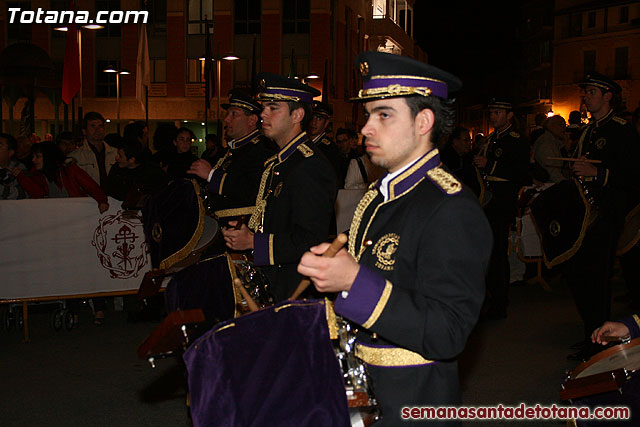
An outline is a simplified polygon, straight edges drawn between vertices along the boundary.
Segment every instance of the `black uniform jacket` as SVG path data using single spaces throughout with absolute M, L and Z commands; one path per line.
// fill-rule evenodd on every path
M 317 136 L 313 139 L 313 143 L 328 160 L 336 174 L 336 177 L 339 179 L 341 172 L 343 162 L 340 150 L 336 144 L 335 144 L 324 132 Z
M 252 214 L 265 161 L 275 153 L 269 147 L 268 139 L 257 129 L 245 136 L 229 142 L 229 149 L 221 159 L 213 166 L 214 170 L 208 185 L 208 190 L 219 197 L 214 198 L 213 206 L 216 214 L 219 218 L 226 218 Z
M 269 280 L 272 292 L 277 301 L 289 298 L 302 278 L 296 271 L 298 263 L 303 253 L 313 246 L 328 239 L 336 193 L 336 177 L 327 159 L 310 144 L 305 132 L 302 132 L 266 162 L 256 201 L 256 211 L 249 223 L 249 228 L 259 231 L 254 235 L 254 263 L 260 267 Z
M 488 161 L 484 169 L 494 196 L 487 207 L 487 215 L 491 217 L 498 216 L 511 218 L 515 216 L 515 205 L 519 188 L 526 180 L 528 171 L 529 147 L 526 141 L 519 133 L 514 130 L 513 125 L 503 130 L 489 134 L 486 155 Z
M 598 218 L 612 221 L 618 229 L 621 226 L 628 211 L 633 208 L 640 190 L 640 168 L 637 163 L 640 158 L 640 139 L 633 126 L 625 120 L 614 115 L 613 110 L 599 120 L 593 121 L 585 127 L 576 147 L 575 158 L 584 154 L 585 158 L 603 161 L 596 165 L 598 172 L 596 177 L 584 177 L 585 185 L 593 198 L 598 210 Z
M 400 426 L 401 408 L 408 405 L 431 406 L 459 404 L 459 383 L 456 357 L 462 352 L 468 336 L 478 319 L 485 292 L 485 275 L 492 246 L 492 234 L 487 220 L 475 196 L 441 165 L 437 148 L 433 149 L 388 183 L 389 199 L 385 202 L 379 189 L 386 175 L 372 185 L 357 207 L 350 231 L 348 249 L 360 264 L 360 270 L 349 292 L 339 294 L 335 304 L 335 312 L 362 326 L 357 336 L 356 354 L 368 364 L 375 394 L 383 412 L 382 425 Z

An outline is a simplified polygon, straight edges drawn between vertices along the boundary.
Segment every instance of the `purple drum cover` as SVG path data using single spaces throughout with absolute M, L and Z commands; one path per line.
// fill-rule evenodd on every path
M 343 378 L 329 336 L 324 301 L 313 300 L 309 301 L 285 301 L 275 306 L 218 324 L 192 344 L 183 356 L 187 368 L 192 418 L 194 426 L 349 426 L 350 422 Z

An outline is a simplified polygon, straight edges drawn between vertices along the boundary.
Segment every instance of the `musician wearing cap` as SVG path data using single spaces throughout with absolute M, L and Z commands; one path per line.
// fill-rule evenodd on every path
M 319 101 L 314 101 L 311 119 L 309 122 L 307 133 L 313 144 L 315 144 L 327 158 L 333 167 L 337 177 L 340 177 L 341 165 L 341 159 L 339 147 L 335 144 L 327 134 L 327 130 L 333 113 L 333 108 L 331 104 Z
M 529 146 L 512 124 L 513 117 L 512 104 L 505 100 L 494 98 L 488 104 L 490 122 L 494 130 L 488 137 L 488 142 L 484 151 L 474 157 L 474 164 L 485 173 L 493 195 L 485 210 L 493 231 L 494 244 L 487 279 L 488 301 L 488 310 L 486 314 L 489 319 L 501 319 L 507 316 L 509 278 L 510 274 L 508 256 L 509 228 L 515 220 L 515 208 L 518 192 L 527 175 L 529 156 Z
M 386 170 L 385 174 L 369 188 L 358 205 L 350 228 L 348 245 L 333 258 L 316 256 L 325 252 L 327 244 L 315 246 L 301 258 L 297 271 L 310 277 L 320 292 L 339 292 L 334 306 L 336 313 L 358 325 L 356 355 L 366 363 L 382 413 L 381 425 L 397 426 L 401 421 L 401 408 L 405 406 L 439 406 L 460 404 L 460 394 L 456 358 L 464 348 L 468 335 L 478 319 L 485 291 L 484 281 L 491 244 L 491 231 L 477 198 L 442 165 L 435 143 L 451 130 L 454 118 L 453 101 L 448 100 L 448 91 L 460 89 L 461 83 L 456 77 L 437 68 L 406 57 L 377 52 L 365 52 L 356 57 L 356 65 L 365 83 L 354 100 L 364 104 L 367 121 L 361 131 L 366 138 L 366 149 L 373 162 Z
M 253 249 L 254 253 L 254 263 L 261 268 L 269 280 L 276 301 L 284 300 L 290 296 L 302 278 L 296 271 L 296 265 L 301 255 L 311 246 L 327 240 L 336 196 L 336 177 L 327 159 L 317 151 L 304 131 L 311 116 L 313 97 L 320 94 L 317 90 L 295 80 L 269 73 L 262 73 L 257 76 L 260 83 L 258 98 L 262 103 L 263 110 L 261 114 L 263 133 L 277 144 L 279 151 L 265 161 L 255 202 L 256 207 L 248 223 L 239 229 L 223 229 L 222 233 L 228 247 L 235 250 Z
M 622 89 L 616 82 L 601 74 L 593 73 L 578 85 L 584 90 L 583 101 L 591 115 L 590 123 L 584 127 L 573 156 L 579 160 L 572 163 L 572 171 L 582 182 L 586 195 L 591 201 L 591 220 L 579 237 L 582 242 L 577 251 L 564 265 L 563 272 L 572 291 L 578 311 L 584 324 L 585 345 L 578 353 L 571 355 L 571 359 L 584 359 L 599 350 L 589 346 L 591 332 L 606 321 L 610 316 L 611 289 L 609 281 L 612 270 L 617 239 L 627 214 L 640 187 L 640 178 L 638 165 L 640 142 L 633 126 L 625 120 L 615 115 L 613 107 Z
M 229 102 L 221 105 L 228 112 L 223 121 L 227 137 L 231 139 L 228 143 L 230 149 L 213 166 L 205 160 L 197 160 L 191 165 L 190 172 L 208 181 L 207 189 L 214 195 L 212 204 L 217 217 L 226 220 L 237 220 L 240 216 L 248 219 L 254 210 L 256 197 L 265 161 L 275 153 L 270 147 L 270 141 L 264 136 L 259 128 L 259 116 L 262 110 L 260 104 L 243 91 L 236 89 L 230 93 Z

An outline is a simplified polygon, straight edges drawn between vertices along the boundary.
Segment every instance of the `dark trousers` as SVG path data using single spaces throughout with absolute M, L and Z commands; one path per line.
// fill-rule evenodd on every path
M 563 265 L 563 272 L 574 298 L 575 304 L 584 325 L 585 339 L 589 339 L 592 332 L 610 318 L 611 304 L 611 287 L 609 279 L 611 275 L 615 253 L 615 246 L 617 238 L 615 225 L 611 222 L 604 220 L 598 220 L 587 232 L 577 253 Z
M 631 300 L 634 305 L 640 304 L 640 244 L 638 244 L 620 257 L 622 272 Z
M 510 277 L 510 270 L 508 258 L 509 229 L 512 221 L 507 217 L 503 216 L 489 217 L 489 221 L 493 234 L 493 247 L 488 270 L 486 283 L 489 294 L 489 310 L 501 312 L 506 311 L 508 303 L 508 289 Z

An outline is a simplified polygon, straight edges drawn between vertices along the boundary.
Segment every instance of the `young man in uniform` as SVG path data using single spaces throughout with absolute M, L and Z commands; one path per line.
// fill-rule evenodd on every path
M 611 288 L 609 281 L 612 270 L 617 240 L 626 215 L 640 191 L 640 178 L 636 160 L 640 157 L 640 140 L 632 124 L 614 114 L 613 109 L 615 98 L 622 90 L 618 84 L 604 75 L 592 73 L 579 85 L 584 91 L 583 101 L 591 115 L 590 123 L 584 127 L 573 156 L 584 161 L 573 162 L 573 173 L 582 180 L 592 202 L 591 209 L 595 219 L 586 231 L 579 249 L 562 267 L 584 325 L 584 344 L 578 352 L 568 357 L 574 360 L 585 360 L 601 349 L 591 344 L 591 332 L 610 318 Z M 600 161 L 594 163 L 587 160 Z
M 297 262 L 308 247 L 327 240 L 331 223 L 336 192 L 336 177 L 327 159 L 314 148 L 304 130 L 310 118 L 313 97 L 319 95 L 318 91 L 295 80 L 269 73 L 262 73 L 257 76 L 261 86 L 258 98 L 262 103 L 263 133 L 277 144 L 279 151 L 265 162 L 255 203 L 256 207 L 248 225 L 242 225 L 239 229 L 229 228 L 222 231 L 227 246 L 235 250 L 254 250 L 254 264 L 259 266 L 269 280 L 276 302 L 289 298 L 302 278 L 296 271 Z M 231 220 L 230 226 L 237 225 Z
M 508 253 L 509 228 L 515 221 L 518 192 L 527 177 L 529 162 L 529 145 L 511 123 L 513 117 L 512 104 L 504 100 L 494 98 L 489 103 L 489 120 L 494 130 L 488 137 L 487 149 L 482 153 L 474 157 L 474 164 L 485 173 L 492 192 L 492 199 L 484 209 L 492 227 L 494 244 L 487 279 L 488 301 L 488 309 L 486 314 L 489 319 L 502 319 L 507 317 L 508 291 L 510 276 Z
M 358 94 L 357 101 L 363 102 L 368 122 L 362 129 L 370 159 L 387 171 L 368 191 L 358 205 L 349 233 L 348 249 L 343 249 L 333 258 L 319 257 L 329 246 L 324 244 L 314 247 L 301 258 L 297 271 L 310 277 L 320 292 L 338 292 L 335 312 L 358 325 L 356 355 L 366 363 L 382 413 L 381 426 L 399 426 L 405 413 L 402 408 L 412 406 L 446 406 L 460 404 L 460 393 L 456 357 L 462 352 L 468 336 L 478 319 L 485 292 L 484 280 L 491 246 L 491 231 L 476 197 L 442 166 L 435 142 L 451 130 L 454 118 L 453 102 L 448 100 L 448 91 L 460 89 L 461 83 L 455 76 L 410 58 L 377 52 L 364 52 L 355 59 L 365 86 Z

